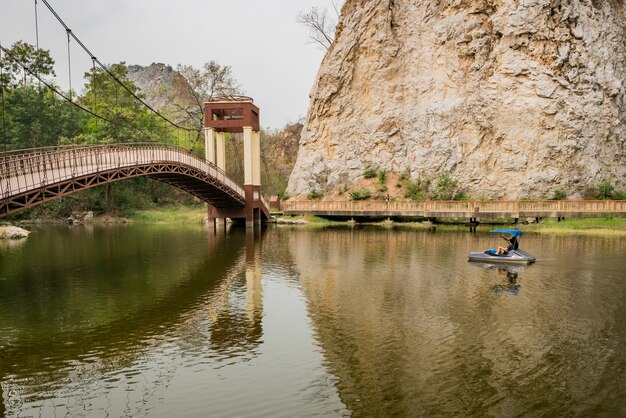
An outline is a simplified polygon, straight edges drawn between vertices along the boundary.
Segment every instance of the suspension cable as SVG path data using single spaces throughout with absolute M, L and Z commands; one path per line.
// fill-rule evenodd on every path
M 44 108 L 43 103 L 43 97 L 41 85 L 41 81 L 38 81 L 39 105 L 38 119 L 39 121 L 39 130 L 38 139 L 43 139 L 43 125 L 42 121 Z M 39 39 L 38 16 L 38 0 L 34 0 L 34 7 L 35 27 L 36 49 L 39 53 Z M 37 144 L 37 140 L 35 140 L 35 147 Z
M 35 27 L 36 43 L 36 47 L 38 51 L 39 49 L 39 39 L 38 20 L 38 0 L 34 0 L 34 4 L 35 22 Z
M 2 53 L 4 49 L 1 44 L 0 47 L 0 89 L 2 117 L 2 126 L 3 146 L 4 152 L 3 159 L 6 159 L 7 145 L 6 127 L 5 106 L 5 97 L 4 90 L 5 92 L 4 75 L 4 65 L 2 65 Z
M 75 102 L 69 97 L 60 91 L 54 86 L 47 82 L 36 73 L 28 68 L 27 66 L 20 62 L 14 57 L 10 55 L 10 51 L 1 45 L 0 46 L 0 50 L 4 52 L 6 57 L 8 57 L 22 67 L 23 71 L 38 79 L 45 86 L 50 90 L 74 106 L 99 119 L 107 122 L 119 127 L 131 130 L 140 131 L 144 131 L 139 129 L 116 122 L 98 114 L 87 108 Z
M 67 28 L 66 30 L 67 38 L 67 47 L 68 65 L 69 87 L 69 97 L 71 101 L 72 99 L 72 86 L 71 65 L 71 60 L 70 41 L 71 29 Z
M 97 108 L 97 99 L 96 78 L 96 73 L 95 62 L 96 58 L 92 56 L 92 88 L 94 99 L 94 106 L 93 110 L 97 113 L 98 109 Z M 96 127 L 97 125 L 97 119 L 96 121 Z

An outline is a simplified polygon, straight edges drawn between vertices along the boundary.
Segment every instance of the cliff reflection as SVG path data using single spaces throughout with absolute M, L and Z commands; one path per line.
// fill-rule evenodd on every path
M 609 344 L 603 335 L 623 335 L 625 315 L 622 299 L 626 289 L 620 260 L 624 257 L 624 240 L 587 237 L 530 237 L 525 239 L 525 247 L 535 254 L 568 254 L 567 258 L 545 258 L 524 272 L 524 291 L 519 293 L 518 273 L 504 271 L 502 276 L 467 265 L 465 254 L 488 243 L 488 238 L 480 234 L 347 229 L 337 230 L 291 232 L 289 245 L 309 307 L 310 314 L 330 371 L 337 376 L 339 396 L 355 416 L 451 416 L 464 410 L 464 415 L 575 414 L 600 410 L 619 411 L 618 398 L 606 394 L 607 382 L 619 380 L 619 371 L 611 368 L 621 363 L 624 349 L 617 347 L 615 338 Z M 503 286 L 518 297 L 502 298 L 493 286 Z M 587 403 L 580 405 L 576 400 L 585 397 Z

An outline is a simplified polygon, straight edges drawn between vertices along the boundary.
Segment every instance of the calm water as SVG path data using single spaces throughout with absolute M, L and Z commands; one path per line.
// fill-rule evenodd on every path
M 262 417 L 331 416 L 379 417 L 390 416 L 626 416 L 626 237 L 524 236 L 521 247 L 538 257 L 537 264 L 508 270 L 470 264 L 464 255 L 471 251 L 491 247 L 498 242 L 485 233 L 346 228 L 334 229 L 272 228 L 256 238 L 238 231 L 215 235 L 199 227 L 136 226 L 41 227 L 25 241 L 0 244 L 0 416 L 117 416 Z

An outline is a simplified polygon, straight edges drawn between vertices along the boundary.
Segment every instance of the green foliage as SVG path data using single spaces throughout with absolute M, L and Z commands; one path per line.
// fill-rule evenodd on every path
M 453 178 L 450 173 L 446 171 L 441 174 L 435 181 L 434 185 L 431 190 L 431 198 L 434 200 L 459 200 L 466 199 L 465 193 L 459 189 L 458 181 Z
M 376 177 L 378 174 L 376 169 L 369 167 L 364 170 L 363 175 L 365 179 L 368 179 Z
M 352 192 L 349 193 L 350 199 L 351 200 L 356 200 L 354 201 L 362 200 L 366 200 L 371 198 L 372 194 L 370 190 L 366 189 L 362 189 L 360 190 L 356 190 Z
M 310 190 L 307 196 L 307 199 L 311 200 L 315 200 L 320 199 L 322 198 L 324 194 L 323 192 L 318 190 L 315 188 L 314 188 Z
M 590 186 L 585 190 L 584 195 L 584 199 L 593 200 L 623 200 L 626 196 L 626 191 L 616 190 L 614 185 L 608 179 L 604 178 L 598 183 Z
M 348 186 L 345 184 L 341 184 L 337 187 L 337 191 L 341 194 L 345 194 L 348 189 Z
M 380 185 L 385 184 L 387 176 L 388 171 L 384 169 L 379 172 L 378 173 L 378 181 Z
M 406 186 L 405 197 L 412 200 L 424 200 L 425 193 L 428 189 L 429 183 L 428 181 L 424 181 L 421 179 L 417 179 L 413 181 L 407 180 L 405 183 Z
M 567 194 L 564 189 L 559 188 L 554 191 L 552 196 L 548 199 L 551 200 L 565 200 L 567 196 Z
M 54 76 L 54 61 L 51 57 L 49 51 L 44 49 L 39 49 L 34 46 L 22 41 L 16 41 L 8 50 L 8 52 L 2 52 L 2 58 L 0 61 L 0 67 L 2 74 L 0 78 L 0 88 L 7 90 L 11 90 L 21 84 L 24 86 L 33 84 L 36 78 L 28 73 L 31 72 L 43 77 L 50 75 Z M 28 68 L 29 72 L 25 71 L 24 67 Z
M 63 138 L 70 138 L 81 134 L 86 118 L 84 113 L 76 110 L 70 103 L 57 97 L 53 92 L 30 85 L 17 87 L 5 93 L 5 114 L 3 119 L 4 125 L 2 132 L 8 149 L 20 149 L 44 146 L 53 146 L 59 144 Z
M 156 141 L 174 143 L 174 136 L 159 117 L 147 109 L 126 90 L 120 86 L 101 68 L 84 74 L 87 81 L 85 94 L 78 99 L 79 103 L 113 123 L 109 123 L 93 116 L 88 116 L 81 135 L 73 143 L 114 143 L 137 142 L 152 142 Z M 127 77 L 128 71 L 124 63 L 112 64 L 108 69 L 118 79 L 124 83 L 130 91 L 139 96 L 138 89 Z

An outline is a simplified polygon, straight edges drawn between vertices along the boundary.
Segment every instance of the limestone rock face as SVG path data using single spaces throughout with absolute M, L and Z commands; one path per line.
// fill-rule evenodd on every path
M 296 164 L 287 189 L 291 195 L 306 194 L 311 188 L 328 189 L 359 180 L 368 166 L 398 172 L 409 171 L 412 177 L 434 178 L 447 171 L 464 186 L 472 197 L 513 198 L 545 195 L 561 187 L 573 198 L 589 185 L 605 177 L 622 190 L 626 185 L 626 3 L 622 0 L 575 1 L 571 0 L 469 0 L 346 0 L 334 44 L 325 57 L 311 93 L 311 102 Z

